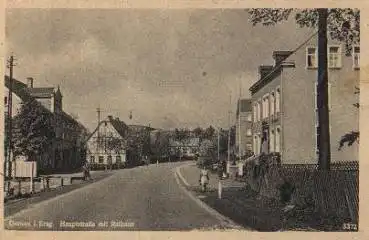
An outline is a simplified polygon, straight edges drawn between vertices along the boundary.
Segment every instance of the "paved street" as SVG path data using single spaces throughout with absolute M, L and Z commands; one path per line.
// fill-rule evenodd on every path
M 186 194 L 177 183 L 174 173 L 175 168 L 184 163 L 164 163 L 157 166 L 156 164 L 129 169 L 124 169 L 116 172 L 112 176 L 82 188 L 32 206 L 6 219 L 6 227 L 13 229 L 58 230 L 177 230 L 185 230 L 219 228 L 228 228 L 227 224 L 221 221 L 203 208 Z

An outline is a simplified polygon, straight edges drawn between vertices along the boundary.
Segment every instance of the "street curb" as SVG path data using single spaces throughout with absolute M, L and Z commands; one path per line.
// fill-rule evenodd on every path
M 227 217 L 223 215 L 216 210 L 205 203 L 198 198 L 186 188 L 190 186 L 180 172 L 180 169 L 187 165 L 183 165 L 176 168 L 174 173 L 177 183 L 182 190 L 193 200 L 202 208 L 212 215 L 227 227 L 233 230 L 249 230 L 234 222 L 234 221 Z M 185 187 L 181 184 L 180 179 L 181 179 L 183 184 L 187 186 Z M 189 164 L 192 165 L 194 164 Z
M 35 208 L 45 205 L 53 201 L 55 201 L 59 200 L 59 199 L 70 195 L 76 192 L 86 188 L 92 187 L 95 183 L 99 183 L 104 182 L 115 176 L 115 174 L 110 175 L 100 180 L 98 180 L 89 184 L 84 185 L 80 187 L 67 192 L 56 196 L 46 200 L 32 204 L 27 208 L 15 213 L 15 214 L 7 216 L 8 217 L 4 218 L 4 223 L 5 225 L 5 221 L 9 220 L 18 216 L 22 214 L 24 214 L 34 209 Z

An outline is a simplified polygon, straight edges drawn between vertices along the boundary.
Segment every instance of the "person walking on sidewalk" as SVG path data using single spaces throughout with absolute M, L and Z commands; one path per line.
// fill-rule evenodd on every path
M 206 170 L 206 166 L 204 166 L 200 173 L 200 178 L 199 180 L 202 192 L 205 192 L 208 184 L 209 182 L 209 174 L 207 168 Z
M 83 170 L 83 177 L 86 182 L 87 179 L 91 180 L 92 179 L 90 173 L 90 167 L 88 162 L 86 161 L 82 168 Z

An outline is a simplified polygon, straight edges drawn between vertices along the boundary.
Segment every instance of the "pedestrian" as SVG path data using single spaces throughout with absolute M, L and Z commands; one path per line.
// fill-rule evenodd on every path
M 204 165 L 202 170 L 200 172 L 200 177 L 199 181 L 201 188 L 202 192 L 205 192 L 210 179 L 209 178 L 208 170 L 207 170 L 205 165 Z
M 91 180 L 92 179 L 90 173 L 90 167 L 88 161 L 86 161 L 82 168 L 83 168 L 83 177 L 86 182 L 87 179 Z

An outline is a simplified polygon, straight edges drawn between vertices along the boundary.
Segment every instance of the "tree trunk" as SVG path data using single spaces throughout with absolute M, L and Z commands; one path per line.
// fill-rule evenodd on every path
M 317 96 L 317 101 L 318 121 L 319 127 L 318 125 L 317 133 L 319 157 L 318 163 L 321 170 L 329 170 L 331 158 L 330 143 L 329 105 L 328 102 L 328 72 L 327 39 L 327 25 L 328 9 L 319 9 L 318 12 L 319 13 L 318 26 L 319 33 L 318 34 L 318 73 Z

